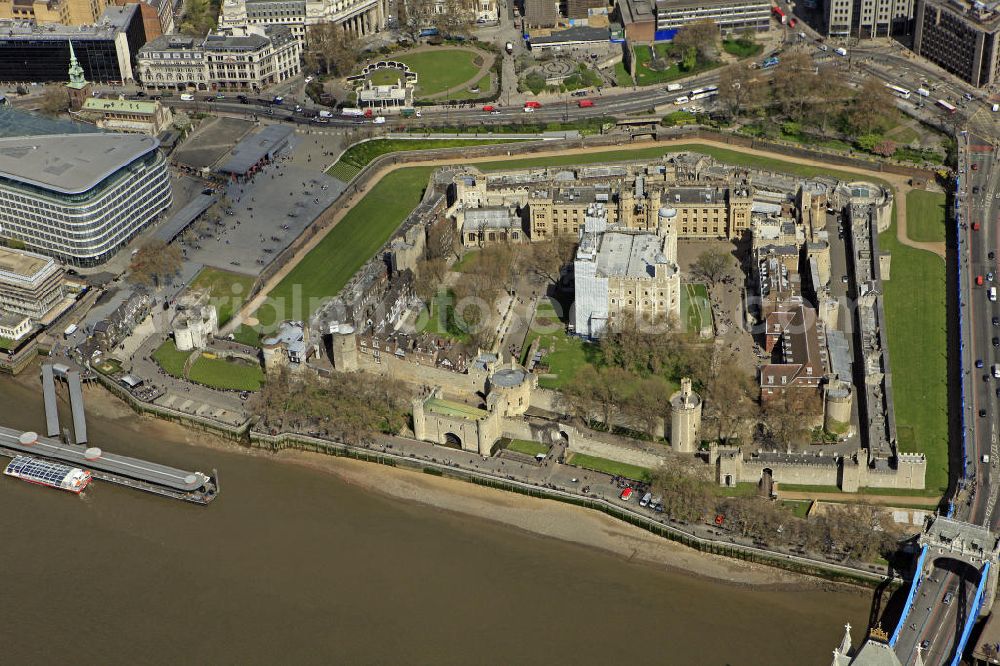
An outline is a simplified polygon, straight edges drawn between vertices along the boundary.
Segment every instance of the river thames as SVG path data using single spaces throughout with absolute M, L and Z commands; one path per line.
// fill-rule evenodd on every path
M 700 665 L 827 664 L 848 620 L 859 639 L 867 620 L 871 594 L 809 586 L 802 589 L 749 587 L 700 578 L 498 524 L 368 492 L 321 470 L 222 449 L 191 446 L 180 428 L 135 417 L 102 418 L 89 413 L 90 444 L 188 469 L 219 470 L 222 495 L 208 507 L 190 505 L 96 481 L 81 497 L 0 477 L 3 579 L 0 624 L 6 663 L 157 664 L 355 663 L 458 664 L 604 664 L 623 661 Z M 37 431 L 45 425 L 39 390 L 0 378 L 0 424 Z

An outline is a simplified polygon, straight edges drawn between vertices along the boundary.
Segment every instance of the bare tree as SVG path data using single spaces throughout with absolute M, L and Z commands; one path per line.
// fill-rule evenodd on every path
M 308 27 L 306 46 L 303 56 L 307 69 L 313 72 L 343 76 L 350 74 L 358 61 L 360 53 L 358 39 L 341 25 L 330 23 L 321 23 Z
M 400 9 L 399 24 L 399 29 L 402 34 L 411 41 L 416 41 L 423 29 L 430 27 L 434 24 L 436 13 L 436 0 L 406 0 L 398 5 Z
M 572 261 L 576 246 L 576 242 L 573 238 L 565 236 L 557 236 L 548 240 L 534 242 L 527 246 L 521 256 L 521 263 L 526 269 L 550 283 L 555 285 L 559 282 L 563 269 Z
M 55 116 L 65 112 L 69 109 L 69 96 L 67 90 L 63 87 L 59 85 L 51 85 L 46 87 L 39 101 L 39 111 L 46 115 Z
M 796 49 L 783 55 L 779 73 L 773 80 L 773 92 L 775 100 L 782 112 L 791 119 L 801 121 L 812 106 L 819 103 L 825 103 L 825 97 L 822 93 L 823 79 L 816 75 L 816 66 L 810 54 L 804 50 Z
M 734 358 L 729 358 L 716 363 L 719 368 L 726 368 L 725 372 L 712 373 L 704 386 L 706 409 L 712 416 L 717 428 L 717 438 L 724 442 L 747 433 L 748 428 L 758 416 L 758 409 L 754 396 L 756 387 L 752 377 L 739 369 Z
M 692 273 L 707 280 L 714 286 L 718 280 L 725 276 L 727 270 L 732 263 L 732 259 L 726 252 L 715 249 L 710 249 L 701 253 L 694 262 L 691 268 Z
M 756 78 L 756 71 L 750 68 L 749 63 L 744 60 L 727 66 L 720 71 L 719 88 L 719 101 L 731 117 L 738 118 L 746 111 L 760 105 L 766 98 L 768 91 L 765 82 Z
M 672 42 L 676 55 L 682 55 L 693 48 L 700 59 L 704 61 L 710 60 L 717 54 L 720 35 L 719 27 L 710 18 L 685 25 L 679 29 Z
M 874 77 L 867 77 L 863 83 L 858 93 L 851 102 L 847 114 L 847 120 L 853 131 L 857 135 L 867 134 L 885 129 L 898 114 L 893 97 L 882 81 Z
M 809 443 L 810 433 L 822 414 L 822 402 L 817 390 L 806 388 L 789 388 L 764 402 L 763 414 L 764 422 L 770 433 L 772 441 L 783 448 L 796 448 Z
M 130 263 L 128 279 L 138 284 L 151 285 L 158 288 L 163 280 L 178 273 L 182 262 L 182 253 L 178 247 L 157 239 L 152 239 L 139 248 L 133 256 Z

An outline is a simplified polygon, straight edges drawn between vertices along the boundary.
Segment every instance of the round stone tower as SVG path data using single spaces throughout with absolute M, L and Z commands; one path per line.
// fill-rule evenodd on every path
M 702 412 L 702 401 L 699 395 L 692 390 L 692 383 L 690 378 L 682 378 L 680 390 L 674 393 L 670 398 L 671 412 L 671 445 L 676 452 L 683 453 L 692 453 L 696 451 L 700 442 L 700 431 Z
M 489 377 L 487 388 L 489 396 L 495 399 L 503 396 L 506 400 L 506 407 L 504 416 L 512 416 L 523 415 L 529 407 L 533 385 L 533 377 L 512 360 L 505 364 Z
M 337 324 L 330 327 L 330 332 L 332 337 L 331 344 L 332 359 L 335 370 L 342 372 L 353 372 L 359 369 L 359 355 L 356 338 L 356 334 L 353 326 L 346 324 Z
M 658 214 L 657 232 L 665 239 L 664 252 L 667 258 L 676 263 L 677 251 L 677 233 L 676 224 L 677 210 L 669 207 L 660 207 Z
M 849 383 L 839 380 L 835 380 L 828 385 L 825 392 L 825 403 L 824 428 L 828 433 L 840 436 L 845 436 L 849 433 L 851 421 L 851 414 L 853 398 L 853 390 Z

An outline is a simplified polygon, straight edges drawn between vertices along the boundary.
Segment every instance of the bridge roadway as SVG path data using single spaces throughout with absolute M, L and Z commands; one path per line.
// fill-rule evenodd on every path
M 101 451 L 100 456 L 92 460 L 86 457 L 87 446 L 64 443 L 39 436 L 34 444 L 22 444 L 20 440 L 22 431 L 0 426 L 0 448 L 22 454 L 43 457 L 90 470 L 100 478 L 100 473 L 132 479 L 142 482 L 164 487 L 182 493 L 194 493 L 212 485 L 210 477 L 200 472 L 190 472 L 143 460 Z

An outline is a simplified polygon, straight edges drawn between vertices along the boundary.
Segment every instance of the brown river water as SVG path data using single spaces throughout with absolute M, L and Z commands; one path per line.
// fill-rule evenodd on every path
M 79 497 L 0 476 L 0 563 L 0 627 L 4 663 L 13 664 L 365 664 L 593 664 L 626 663 L 725 665 L 827 664 L 847 621 L 864 631 L 871 595 L 843 589 L 747 587 L 694 576 L 467 516 L 396 500 L 349 485 L 327 472 L 236 451 L 187 445 L 191 435 L 172 425 L 132 417 L 100 418 L 91 411 L 87 422 L 91 444 L 187 469 L 219 470 L 222 491 L 219 500 L 205 508 L 97 482 Z M 0 425 L 38 431 L 45 425 L 39 390 L 4 377 L 0 382 Z

